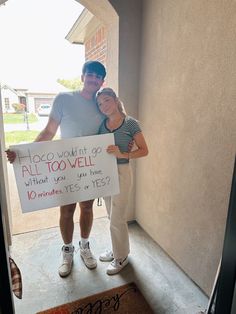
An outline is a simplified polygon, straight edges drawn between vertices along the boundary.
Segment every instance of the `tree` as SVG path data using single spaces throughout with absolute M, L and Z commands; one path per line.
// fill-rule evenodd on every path
M 73 79 L 69 79 L 71 80 L 65 79 L 57 79 L 57 82 L 63 86 L 71 90 L 75 90 L 82 89 L 83 84 L 80 78 L 77 78 Z

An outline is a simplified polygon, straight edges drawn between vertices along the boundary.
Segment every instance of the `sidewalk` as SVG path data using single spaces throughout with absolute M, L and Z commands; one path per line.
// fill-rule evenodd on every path
M 43 129 L 46 125 L 48 121 L 48 117 L 46 116 L 42 116 L 44 117 L 38 117 L 39 120 L 38 121 L 33 123 L 29 123 L 28 125 L 28 127 L 26 122 L 18 124 L 4 124 L 4 130 L 5 132 L 16 131 L 23 131 L 30 130 L 39 131 L 43 130 Z M 59 134 L 59 128 L 57 134 Z

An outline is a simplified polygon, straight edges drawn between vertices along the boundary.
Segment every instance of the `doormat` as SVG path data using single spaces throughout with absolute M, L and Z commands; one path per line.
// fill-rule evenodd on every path
M 141 293 L 137 287 L 134 283 L 130 283 L 119 287 L 86 297 L 79 300 L 62 305 L 43 311 L 36 313 L 39 314 L 80 314 L 84 313 L 97 314 L 108 314 L 112 313 L 123 314 L 152 314 L 154 313 Z

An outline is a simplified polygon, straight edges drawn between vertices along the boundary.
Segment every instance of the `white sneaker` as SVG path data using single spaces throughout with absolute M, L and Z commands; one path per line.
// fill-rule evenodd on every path
M 84 249 L 84 246 L 83 248 L 81 242 L 79 242 L 80 250 L 80 255 L 85 265 L 90 269 L 96 268 L 97 266 L 97 261 L 93 254 L 92 253 L 89 246 L 89 242 L 88 241 Z
M 106 251 L 101 254 L 100 253 L 99 260 L 103 262 L 108 262 L 113 260 L 114 259 L 113 252 L 109 250 L 106 250 Z
M 65 277 L 69 275 L 71 271 L 73 262 L 74 249 L 74 245 L 72 248 L 70 248 L 64 245 L 62 248 L 63 259 L 62 262 L 61 266 L 60 266 L 58 271 L 60 276 L 63 277 Z
M 116 274 L 122 270 L 128 263 L 128 255 L 126 258 L 122 259 L 114 259 L 110 264 L 107 269 L 107 273 L 108 275 L 112 275 Z

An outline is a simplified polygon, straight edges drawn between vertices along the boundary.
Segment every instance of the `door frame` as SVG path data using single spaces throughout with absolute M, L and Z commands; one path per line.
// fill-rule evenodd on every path
M 6 240 L 6 228 L 4 216 L 3 214 L 1 204 L 1 200 L 0 202 L 0 213 L 1 211 L 0 220 L 0 258 L 1 262 L 0 273 L 0 313 L 4 314 L 5 313 L 14 314 L 15 312 L 13 299 L 12 288 L 10 280 L 10 274 L 9 257 L 9 253 L 7 249 L 8 246 Z

